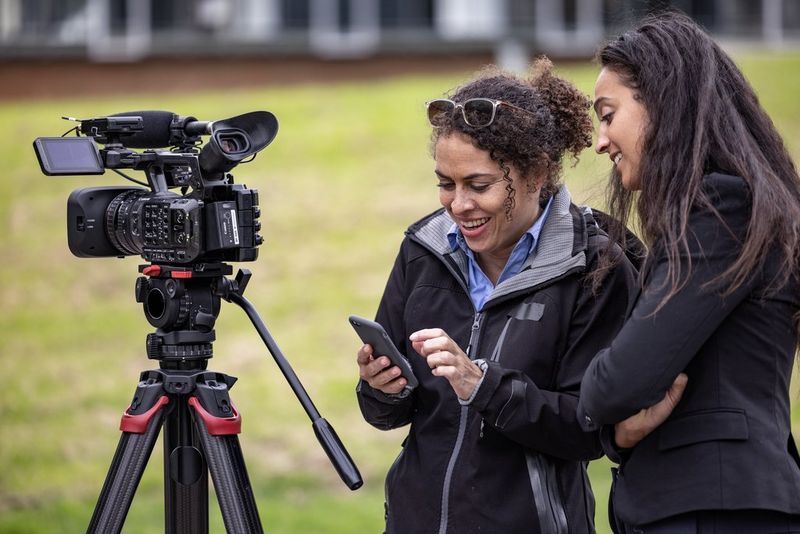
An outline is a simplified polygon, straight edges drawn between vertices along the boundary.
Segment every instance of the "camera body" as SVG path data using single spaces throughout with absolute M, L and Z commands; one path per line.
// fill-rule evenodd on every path
M 269 112 L 254 112 L 221 121 L 203 122 L 190 117 L 180 117 L 168 112 L 147 111 L 127 113 L 80 121 L 79 137 L 42 137 L 33 142 L 43 172 L 48 175 L 101 174 L 107 169 L 132 169 L 146 172 L 149 187 L 93 187 L 74 190 L 67 201 L 67 232 L 70 251 L 77 257 L 120 257 L 140 254 L 147 262 L 171 265 L 233 261 L 254 261 L 257 257 L 257 248 L 262 242 L 257 190 L 235 183 L 229 171 L 239 163 L 253 156 L 271 142 L 277 132 L 277 119 Z M 130 149 L 162 146 L 173 145 L 171 150 L 148 149 L 138 152 Z M 204 134 L 212 136 L 200 150 L 200 136 Z M 170 189 L 180 188 L 180 194 Z M 106 145 L 99 149 L 97 143 Z
M 84 188 L 76 190 L 69 196 L 67 204 L 68 240 L 70 250 L 76 257 L 108 257 L 140 254 L 147 262 L 178 264 L 219 261 L 254 261 L 257 256 L 257 246 L 261 244 L 258 199 L 258 191 L 239 185 L 233 185 L 225 192 L 224 199 L 210 202 L 169 192 L 155 193 L 145 188 L 111 187 Z

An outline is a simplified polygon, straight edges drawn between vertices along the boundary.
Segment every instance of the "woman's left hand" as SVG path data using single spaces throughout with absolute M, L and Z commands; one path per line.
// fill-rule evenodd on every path
M 434 376 L 440 376 L 446 378 L 459 398 L 463 400 L 469 399 L 484 374 L 481 370 L 449 336 L 443 329 L 424 329 L 413 333 L 409 338 L 414 349 L 425 358 Z

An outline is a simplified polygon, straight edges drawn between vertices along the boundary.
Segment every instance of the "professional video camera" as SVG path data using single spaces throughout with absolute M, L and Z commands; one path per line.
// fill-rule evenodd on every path
M 145 171 L 149 184 L 125 177 L 150 188 L 114 187 L 78 188 L 68 199 L 68 243 L 73 255 L 80 257 L 98 257 L 140 255 L 147 261 L 163 264 L 180 264 L 255 260 L 261 241 L 257 191 L 234 183 L 229 171 L 267 146 L 277 134 L 278 122 L 271 112 L 257 111 L 218 121 L 199 121 L 193 117 L 182 117 L 166 111 L 140 111 L 82 120 L 75 129 L 79 137 L 40 137 L 33 142 L 43 172 L 47 175 L 103 174 L 105 169 L 131 169 Z M 199 150 L 202 134 L 210 135 L 208 142 Z M 181 188 L 181 194 L 170 192 L 171 188 Z M 149 149 L 136 153 L 131 148 Z M 171 146 L 169 150 L 151 150 Z M 96 142 L 106 146 L 99 150 Z
M 310 418 L 315 435 L 345 484 L 353 491 L 362 485 L 361 475 L 331 425 L 321 416 L 251 303 L 242 295 L 252 274 L 244 268 L 231 280 L 232 268 L 226 261 L 254 261 L 261 241 L 257 191 L 235 184 L 229 171 L 267 146 L 277 134 L 278 122 L 273 114 L 261 110 L 219 121 L 207 122 L 162 111 L 141 111 L 77 121 L 77 137 L 40 137 L 33 144 L 43 172 L 47 175 L 102 174 L 108 168 L 146 187 L 95 187 L 75 190 L 68 199 L 68 248 L 78 257 L 141 256 L 151 264 L 139 266 L 135 295 L 154 331 L 146 336 L 146 356 L 159 362 L 159 368 L 141 372 L 132 402 L 119 423 L 122 434 L 87 532 L 94 534 L 119 533 L 156 440 L 163 426 L 165 531 L 174 534 L 208 533 L 208 472 L 213 481 L 226 530 L 233 534 L 263 533 L 239 440 L 242 420 L 227 392 L 238 379 L 206 368 L 216 336 L 214 327 L 223 299 L 243 308 Z M 146 172 L 147 184 L 127 176 L 118 169 L 132 169 Z M 211 135 L 201 150 L 200 135 Z

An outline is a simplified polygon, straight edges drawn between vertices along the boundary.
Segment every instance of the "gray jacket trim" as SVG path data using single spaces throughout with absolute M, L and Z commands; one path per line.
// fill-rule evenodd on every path
M 464 280 L 468 280 L 468 257 L 459 249 L 452 251 L 447 235 L 454 222 L 447 212 L 443 211 L 441 214 L 433 218 L 414 232 L 410 232 L 419 240 L 434 252 L 444 257 L 451 259 L 458 267 L 462 275 Z
M 519 274 L 497 285 L 487 299 L 486 303 L 498 298 L 526 288 L 532 287 L 556 278 L 575 268 L 586 267 L 585 242 L 581 244 L 579 250 L 573 255 L 575 247 L 575 230 L 573 224 L 573 216 L 570 211 L 571 197 L 566 187 L 562 185 L 554 197 L 547 219 L 542 229 L 536 250 L 528 259 Z M 446 211 L 430 220 L 414 232 L 415 237 L 435 252 L 454 261 L 464 276 L 464 280 L 468 279 L 468 259 L 461 250 L 452 251 L 446 234 L 454 222 Z

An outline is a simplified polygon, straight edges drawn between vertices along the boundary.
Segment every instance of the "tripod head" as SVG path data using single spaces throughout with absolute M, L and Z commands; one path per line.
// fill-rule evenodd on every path
M 253 306 L 243 295 L 251 276 L 249 269 L 239 270 L 234 280 L 226 277 L 232 273 L 232 267 L 226 263 L 176 265 L 140 265 L 139 271 L 144 275 L 136 281 L 136 300 L 143 304 L 145 317 L 157 330 L 147 336 L 147 358 L 158 360 L 161 369 L 183 371 L 204 370 L 213 353 L 211 344 L 216 338 L 214 327 L 223 300 L 237 304 L 245 311 L 309 417 L 317 439 L 345 484 L 354 491 L 363 484 L 360 473 L 331 425 L 320 415 L 297 376 L 282 353 Z
M 175 266 L 157 264 L 140 265 L 139 270 L 144 276 L 137 278 L 135 293 L 136 300 L 143 305 L 144 314 L 149 323 L 157 329 L 154 333 L 148 334 L 146 343 L 148 358 L 158 360 L 162 368 L 177 369 L 205 369 L 207 360 L 213 356 L 212 343 L 216 338 L 214 326 L 221 308 L 221 295 L 217 290 L 218 286 L 225 287 L 228 292 L 230 284 L 220 282 L 233 272 L 231 266 L 222 263 Z

